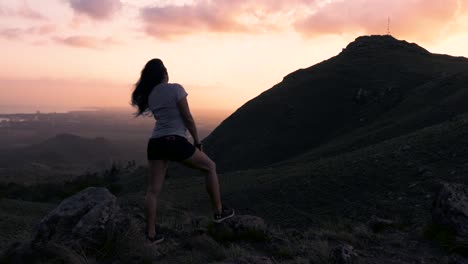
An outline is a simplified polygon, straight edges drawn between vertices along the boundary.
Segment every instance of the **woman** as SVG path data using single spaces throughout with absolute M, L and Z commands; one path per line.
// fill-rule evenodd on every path
M 181 85 L 174 83 L 168 83 L 169 78 L 165 67 L 160 59 L 151 59 L 144 67 L 132 95 L 132 105 L 138 108 L 136 116 L 153 115 L 157 121 L 147 146 L 147 155 L 150 172 L 145 200 L 147 228 L 147 239 L 152 243 L 158 243 L 163 241 L 164 237 L 157 233 L 155 229 L 156 213 L 158 197 L 162 188 L 168 166 L 170 161 L 177 161 L 189 167 L 195 168 L 206 172 L 205 182 L 207 191 L 210 197 L 214 213 L 213 221 L 218 223 L 234 215 L 234 210 L 222 206 L 220 195 L 218 178 L 215 164 L 203 151 L 194 120 L 189 109 L 186 92 Z M 187 129 L 193 137 L 194 145 L 187 141 Z

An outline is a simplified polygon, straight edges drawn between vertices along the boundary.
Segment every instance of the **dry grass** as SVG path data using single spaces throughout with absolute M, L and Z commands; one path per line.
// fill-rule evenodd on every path
M 229 244 L 225 250 L 225 253 L 227 258 L 237 258 L 251 255 L 251 252 L 244 248 L 239 245 L 233 244 L 230 245 Z

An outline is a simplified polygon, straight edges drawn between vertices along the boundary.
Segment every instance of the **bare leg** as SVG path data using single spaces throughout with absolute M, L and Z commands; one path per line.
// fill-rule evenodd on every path
M 222 208 L 222 204 L 220 196 L 220 192 L 218 176 L 216 170 L 216 165 L 206 154 L 202 152 L 197 149 L 195 153 L 188 159 L 181 162 L 190 167 L 194 168 L 199 169 L 206 172 L 205 181 L 206 189 L 211 199 L 212 206 L 215 213 L 221 213 Z
M 166 174 L 169 162 L 166 160 L 148 160 L 149 164 L 150 174 L 148 180 L 148 186 L 145 199 L 146 214 L 147 228 L 147 232 L 150 237 L 154 237 L 155 235 L 156 214 L 157 204 L 157 200 L 162 188 Z

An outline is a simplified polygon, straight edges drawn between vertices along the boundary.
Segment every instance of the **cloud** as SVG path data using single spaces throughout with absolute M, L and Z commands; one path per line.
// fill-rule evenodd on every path
M 108 19 L 114 15 L 122 6 L 121 0 L 67 0 L 72 8 L 76 13 L 83 14 L 93 19 L 98 20 L 103 20 Z
M 460 14 L 464 14 L 464 15 L 468 14 L 468 1 L 464 0 L 458 0 L 458 4 L 460 9 L 459 10 Z
M 6 28 L 0 30 L 0 37 L 11 40 L 14 40 L 21 39 L 21 38 L 24 34 L 24 30 L 20 28 Z
M 48 20 L 45 16 L 38 12 L 34 10 L 29 6 L 27 2 L 23 0 L 16 9 L 9 8 L 0 6 L 0 16 L 13 17 L 20 17 L 29 19 L 34 20 Z
M 20 7 L 17 11 L 18 15 L 19 15 L 26 18 L 38 20 L 47 20 L 47 18 L 40 13 L 32 9 L 31 8 L 27 3 L 26 1 L 22 1 L 22 3 Z
M 440 36 L 441 32 L 451 23 L 456 20 L 456 16 L 459 5 L 458 0 L 395 0 L 391 1 L 383 0 L 355 0 L 353 1 L 331 1 L 320 8 L 316 12 L 305 18 L 299 20 L 294 23 L 294 29 L 307 37 L 312 37 L 327 34 L 363 33 L 368 34 L 382 34 L 386 33 L 387 25 L 387 18 L 390 17 L 391 21 L 391 32 L 395 37 L 405 38 L 409 37 L 421 40 L 432 40 Z
M 82 48 L 97 49 L 101 49 L 107 47 L 111 45 L 119 44 L 120 42 L 110 37 L 106 38 L 100 38 L 89 36 L 70 36 L 72 37 L 60 38 L 58 37 L 54 38 L 55 41 L 62 44 L 73 47 Z
M 452 28 L 459 27 L 456 22 L 459 15 L 468 14 L 468 0 L 313 0 L 256 0 L 195 0 L 187 4 L 169 4 L 142 8 L 140 14 L 143 24 L 143 29 L 146 34 L 158 38 L 171 38 L 179 36 L 208 32 L 213 33 L 240 33 L 255 34 L 263 32 L 288 31 L 295 31 L 306 37 L 313 37 L 325 35 L 360 34 L 385 34 L 387 30 L 387 18 L 391 17 L 391 33 L 397 37 L 421 40 L 433 40 L 442 36 Z
M 43 35 L 47 35 L 49 34 L 57 31 L 57 26 L 54 24 L 47 24 L 40 26 L 35 29 L 36 34 Z
M 39 36 L 48 35 L 56 31 L 56 26 L 53 24 L 44 24 L 44 25 L 25 28 L 6 28 L 0 29 L 0 37 L 3 38 L 11 40 L 17 40 L 25 38 L 23 37 L 34 36 Z
M 259 0 L 255 1 L 251 0 L 218 0 L 214 1 L 200 0 L 192 4 L 180 5 L 172 5 L 149 7 L 141 8 L 141 15 L 144 25 L 144 29 L 146 33 L 152 36 L 160 38 L 169 38 L 175 36 L 185 35 L 202 32 L 223 33 L 256 33 L 277 30 L 283 26 L 282 23 L 287 23 L 287 18 L 293 14 L 300 11 L 311 7 L 315 5 L 316 0 L 297 0 L 281 1 Z
M 247 26 L 238 22 L 229 10 L 224 10 L 218 6 L 210 4 L 203 4 L 195 6 L 174 6 L 147 8 L 142 11 L 142 17 L 145 22 L 145 30 L 149 35 L 158 36 L 184 35 L 196 31 L 223 32 L 244 32 L 250 30 Z

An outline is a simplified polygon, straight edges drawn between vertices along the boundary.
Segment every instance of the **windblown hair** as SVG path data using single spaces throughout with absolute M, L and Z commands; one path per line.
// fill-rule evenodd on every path
M 148 61 L 145 66 L 141 72 L 140 78 L 136 84 L 135 89 L 132 94 L 131 105 L 138 108 L 138 112 L 134 113 L 135 117 L 142 115 L 151 115 L 151 111 L 148 107 L 148 99 L 149 95 L 155 86 L 163 82 L 167 71 L 163 63 L 160 59 L 153 59 Z

